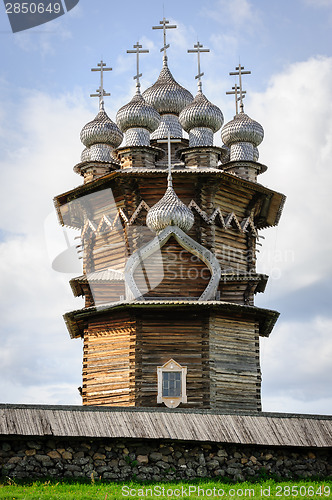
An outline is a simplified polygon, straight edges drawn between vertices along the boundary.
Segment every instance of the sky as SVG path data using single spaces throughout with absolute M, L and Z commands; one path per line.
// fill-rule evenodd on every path
M 108 114 L 114 121 L 117 110 L 129 101 L 134 92 L 135 56 L 125 53 L 138 41 L 151 52 L 141 56 L 142 90 L 155 83 L 162 65 L 162 32 L 150 29 L 165 16 L 177 29 L 168 31 L 169 66 L 176 80 L 192 92 L 196 92 L 196 58 L 186 52 L 198 40 L 212 52 L 202 55 L 203 90 L 207 98 L 222 109 L 226 122 L 232 119 L 235 111 L 233 98 L 225 94 L 235 83 L 229 73 L 240 63 L 253 73 L 244 79 L 246 113 L 264 126 L 265 138 L 259 148 L 260 161 L 269 168 L 257 181 L 288 196 L 278 228 L 261 230 L 261 244 L 257 270 L 270 276 L 266 292 L 255 297 L 257 306 L 278 310 L 281 314 L 270 338 L 261 340 L 262 400 L 264 411 L 297 413 L 332 414 L 332 260 L 331 212 L 332 151 L 332 0 L 181 0 L 112 2 L 108 0 L 80 0 L 79 4 L 64 16 L 36 28 L 13 34 L 2 2 L 0 6 L 0 160 L 0 402 L 34 404 L 82 404 L 77 388 L 81 385 L 82 342 L 70 339 L 62 317 L 65 312 L 83 307 L 82 299 L 73 297 L 68 281 L 81 273 L 75 268 L 63 274 L 52 269 L 52 260 L 66 248 L 61 234 L 54 240 L 56 221 L 52 201 L 54 197 L 81 184 L 83 179 L 72 171 L 84 148 L 79 139 L 80 129 L 97 114 L 98 101 L 89 97 L 99 86 L 97 74 L 90 71 L 102 58 L 114 70 L 105 74 L 105 90 L 111 92 L 105 103 Z M 220 132 L 216 132 L 215 143 L 221 145 Z

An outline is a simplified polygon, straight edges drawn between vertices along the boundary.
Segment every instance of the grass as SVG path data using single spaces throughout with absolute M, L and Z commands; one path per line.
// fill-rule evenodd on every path
M 171 483 L 139 483 L 135 482 L 119 483 L 108 483 L 98 482 L 86 483 L 70 481 L 50 481 L 16 482 L 12 479 L 8 478 L 0 484 L 0 499 L 15 500 L 33 499 L 38 500 L 78 500 L 85 499 L 89 500 L 138 499 L 165 499 L 188 498 L 194 499 L 203 498 L 234 498 L 281 499 L 304 498 L 317 499 L 332 498 L 332 480 L 323 481 L 293 480 L 278 482 L 271 479 L 258 482 L 233 483 L 220 481 L 202 480 L 189 483 L 180 481 Z

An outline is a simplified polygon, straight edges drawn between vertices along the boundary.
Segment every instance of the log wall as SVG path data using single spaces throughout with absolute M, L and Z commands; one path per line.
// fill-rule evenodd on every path
M 174 312 L 170 318 L 169 312 L 143 315 L 138 322 L 137 341 L 137 351 L 138 355 L 137 364 L 140 368 L 140 376 L 136 376 L 137 406 L 152 407 L 157 406 L 157 367 L 163 365 L 172 358 L 182 366 L 187 366 L 187 391 L 188 403 L 180 407 L 192 407 L 209 408 L 209 377 L 208 354 L 208 318 L 194 313 L 187 313 L 184 317 L 183 313 Z
M 82 390 L 83 404 L 89 405 L 130 406 L 135 406 L 135 354 L 136 332 L 135 320 L 128 315 L 118 314 L 112 317 L 107 316 L 91 319 L 84 335 L 83 376 L 83 385 Z
M 246 410 L 261 411 L 261 376 L 259 360 L 259 337 L 257 324 L 253 321 L 237 319 L 227 319 L 211 314 L 210 321 L 210 368 L 211 390 L 211 407 L 216 409 L 237 411 Z

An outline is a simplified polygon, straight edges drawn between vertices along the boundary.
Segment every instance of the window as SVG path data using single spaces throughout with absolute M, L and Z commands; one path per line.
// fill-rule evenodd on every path
M 181 372 L 167 372 L 165 370 L 162 374 L 162 397 L 181 397 Z
M 183 403 L 187 402 L 186 389 L 186 379 L 187 367 L 183 367 L 172 359 L 163 365 L 157 368 L 158 384 L 158 390 L 157 403 L 163 403 L 170 408 L 176 408 L 181 402 Z

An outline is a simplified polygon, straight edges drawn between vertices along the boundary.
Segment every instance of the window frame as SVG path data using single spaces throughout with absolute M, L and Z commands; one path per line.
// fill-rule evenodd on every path
M 176 408 L 179 404 L 188 402 L 187 401 L 186 384 L 187 366 L 182 366 L 173 359 L 171 359 L 162 366 L 157 366 L 158 392 L 157 399 L 157 403 L 160 404 L 164 403 L 168 408 Z M 180 396 L 163 396 L 163 374 L 168 372 L 171 373 L 181 373 L 181 392 Z

